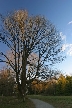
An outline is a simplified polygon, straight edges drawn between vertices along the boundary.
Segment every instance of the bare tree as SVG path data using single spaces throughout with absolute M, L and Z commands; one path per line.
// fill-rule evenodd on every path
M 7 62 L 15 72 L 16 74 L 16 81 L 18 85 L 18 89 L 20 94 L 25 98 L 26 88 L 26 83 L 27 77 L 26 73 L 28 72 L 27 66 L 34 66 L 35 68 L 35 79 L 36 77 L 36 76 L 40 75 L 41 70 L 39 69 L 42 67 L 48 64 L 53 64 L 59 62 L 63 60 L 63 57 L 61 56 L 62 50 L 62 42 L 61 38 L 59 34 L 56 30 L 55 26 L 48 20 L 47 21 L 44 17 L 37 15 L 39 16 L 28 16 L 28 15 L 27 11 L 23 10 L 17 10 L 19 11 L 14 11 L 14 12 L 9 14 L 5 17 L 4 18 L 1 14 L 1 19 L 3 23 L 2 29 L 0 31 L 0 41 L 7 45 L 10 49 L 14 60 L 11 59 L 2 52 L 0 52 L 0 55 L 4 56 L 6 59 L 6 61 L 3 58 L 3 61 L 1 57 L 0 61 L 2 62 Z M 28 59 L 31 55 L 32 53 L 36 54 L 38 57 L 38 58 L 36 57 L 32 58 L 32 60 Z M 35 62 L 35 58 L 37 62 L 33 63 L 33 59 L 34 59 Z M 21 79 L 21 83 L 20 85 L 20 81 Z

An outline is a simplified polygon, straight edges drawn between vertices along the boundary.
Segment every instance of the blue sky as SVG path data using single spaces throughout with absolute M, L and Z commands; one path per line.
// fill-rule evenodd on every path
M 56 27 L 58 31 L 59 31 L 62 38 L 64 42 L 63 50 L 65 50 L 67 58 L 61 63 L 56 65 L 56 68 L 61 69 L 59 70 L 63 70 L 61 71 L 68 74 L 72 74 L 72 64 L 71 66 L 72 60 L 72 0 L 0 0 L 0 13 L 4 15 L 5 15 L 9 12 L 16 10 L 22 9 L 26 9 L 29 13 L 31 15 L 42 15 L 44 16 L 52 22 Z M 6 50 L 6 48 L 0 44 L 0 50 Z M 0 64 L 1 66 L 1 62 Z

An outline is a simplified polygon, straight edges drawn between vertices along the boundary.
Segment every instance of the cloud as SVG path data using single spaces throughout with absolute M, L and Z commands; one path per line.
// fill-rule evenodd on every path
M 66 40 L 66 35 L 65 35 L 61 32 L 60 31 L 60 35 L 62 39 L 64 42 L 63 46 L 62 47 L 62 51 L 65 51 L 68 56 L 72 56 L 72 44 L 67 43 Z M 72 21 L 70 22 L 68 23 L 71 24 L 72 22 Z
M 69 22 L 68 23 L 68 24 L 72 24 L 72 21 L 71 21 Z
M 69 48 L 67 52 L 67 55 L 72 56 L 72 44 L 69 44 L 68 48 Z
M 62 48 L 62 51 L 66 51 L 67 55 L 72 56 L 72 44 L 64 44 Z
M 65 41 L 66 43 L 66 35 L 63 35 L 62 31 L 61 33 L 60 31 L 60 35 L 63 41 L 64 39 Z
M 62 51 L 65 51 L 68 47 L 70 45 L 66 44 L 63 44 L 62 49 Z

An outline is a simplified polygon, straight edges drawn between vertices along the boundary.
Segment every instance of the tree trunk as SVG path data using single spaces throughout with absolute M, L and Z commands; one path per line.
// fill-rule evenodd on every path
M 23 51 L 22 62 L 22 69 L 21 82 L 22 93 L 23 99 L 23 103 L 25 101 L 26 93 L 26 69 L 27 61 L 26 57 L 25 50 Z

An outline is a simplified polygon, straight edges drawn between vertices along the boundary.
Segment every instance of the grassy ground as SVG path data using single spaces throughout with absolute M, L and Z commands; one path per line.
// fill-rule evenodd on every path
M 51 104 L 56 108 L 72 108 L 72 96 L 44 96 L 36 95 L 32 95 L 28 97 L 39 99 L 42 100 Z
M 2 96 L 4 97 L 0 97 L 0 108 L 35 108 L 34 104 L 28 99 L 26 99 L 26 102 L 23 102 L 22 99 L 18 99 L 15 97 L 6 97 Z

